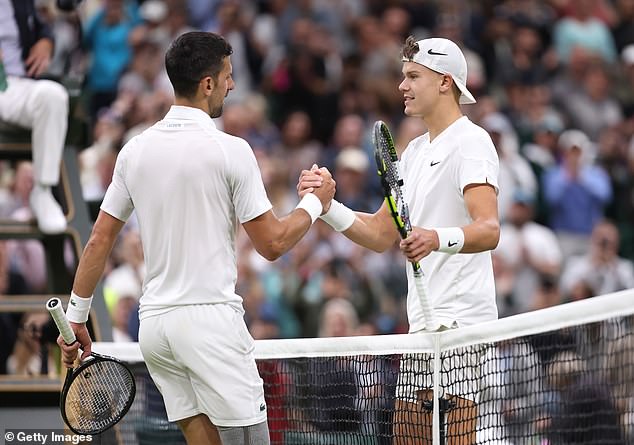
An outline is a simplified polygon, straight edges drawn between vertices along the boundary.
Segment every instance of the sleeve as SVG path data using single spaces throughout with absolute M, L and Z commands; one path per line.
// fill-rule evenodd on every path
M 83 44 L 86 49 L 92 49 L 94 44 L 95 33 L 97 33 L 98 25 L 103 15 L 103 12 L 98 12 L 89 18 L 84 30 L 83 37 Z
M 125 182 L 125 176 L 129 155 L 130 146 L 134 143 L 134 138 L 122 148 L 117 158 L 111 183 L 109 185 L 100 208 L 105 212 L 114 217 L 122 221 L 127 221 L 134 208 L 132 200 Z
M 240 139 L 235 151 L 235 156 L 228 159 L 229 165 L 229 179 L 233 201 L 237 218 L 242 223 L 247 222 L 263 214 L 272 208 L 266 192 L 258 165 L 254 154 L 247 142 Z
M 612 197 L 612 188 L 609 177 L 605 171 L 599 167 L 594 166 L 583 169 L 579 178 L 581 183 L 587 191 L 601 203 L 607 203 Z
M 488 135 L 479 135 L 468 141 L 466 146 L 462 146 L 459 151 L 460 160 L 457 167 L 457 176 L 456 181 L 459 187 L 461 193 L 463 193 L 465 187 L 471 184 L 489 184 L 493 186 L 497 194 L 499 190 L 498 180 L 499 174 L 499 160 L 492 141 Z
M 46 22 L 42 20 L 36 11 L 33 15 L 34 23 L 35 37 L 34 41 L 36 42 L 41 39 L 45 38 L 51 40 L 55 44 L 55 39 L 52 27 Z

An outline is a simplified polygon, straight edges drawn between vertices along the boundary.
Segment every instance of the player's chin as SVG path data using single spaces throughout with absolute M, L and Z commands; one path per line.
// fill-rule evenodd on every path
M 414 109 L 406 102 L 405 105 L 404 110 L 404 114 L 407 116 L 415 116 L 416 114 Z

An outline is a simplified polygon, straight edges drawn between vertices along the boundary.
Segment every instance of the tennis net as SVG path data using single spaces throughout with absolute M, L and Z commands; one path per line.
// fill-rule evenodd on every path
M 623 445 L 634 442 L 634 289 L 441 333 L 310 339 L 264 340 L 256 341 L 256 355 L 265 390 L 272 444 L 288 445 L 391 444 L 482 444 L 513 445 L 528 444 Z M 144 445 L 158 443 L 165 445 L 185 443 L 176 425 L 167 422 L 161 397 L 145 369 L 138 345 L 133 343 L 95 343 L 93 350 L 129 362 L 137 378 L 137 396 L 129 413 L 117 427 L 111 443 Z

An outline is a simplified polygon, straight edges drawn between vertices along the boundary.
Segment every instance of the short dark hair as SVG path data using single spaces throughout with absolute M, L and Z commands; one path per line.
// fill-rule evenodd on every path
M 165 64 L 167 73 L 176 95 L 183 97 L 190 98 L 194 96 L 197 90 L 198 84 L 203 77 L 210 76 L 216 81 L 219 74 L 223 67 L 224 58 L 231 55 L 233 51 L 231 45 L 222 37 L 214 33 L 194 31 L 183 34 L 173 41 L 165 55 Z

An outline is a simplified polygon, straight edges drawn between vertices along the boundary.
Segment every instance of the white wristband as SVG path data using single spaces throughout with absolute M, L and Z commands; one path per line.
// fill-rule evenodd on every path
M 316 195 L 312 193 L 307 193 L 301 200 L 296 207 L 304 210 L 308 213 L 311 218 L 311 223 L 314 223 L 317 218 L 319 217 L 323 210 L 323 207 L 320 200 Z
M 86 298 L 80 297 L 72 291 L 67 309 L 66 314 L 67 319 L 71 322 L 78 323 L 84 323 L 87 321 L 90 310 L 91 304 L 93 297 Z
M 342 232 L 348 229 L 354 222 L 356 218 L 354 211 L 337 201 L 333 199 L 328 212 L 321 216 L 320 218 L 338 232 Z
M 447 228 L 435 228 L 434 230 L 437 232 L 439 240 L 439 247 L 438 251 L 453 254 L 460 252 L 464 245 L 464 231 L 459 227 L 451 227 Z

